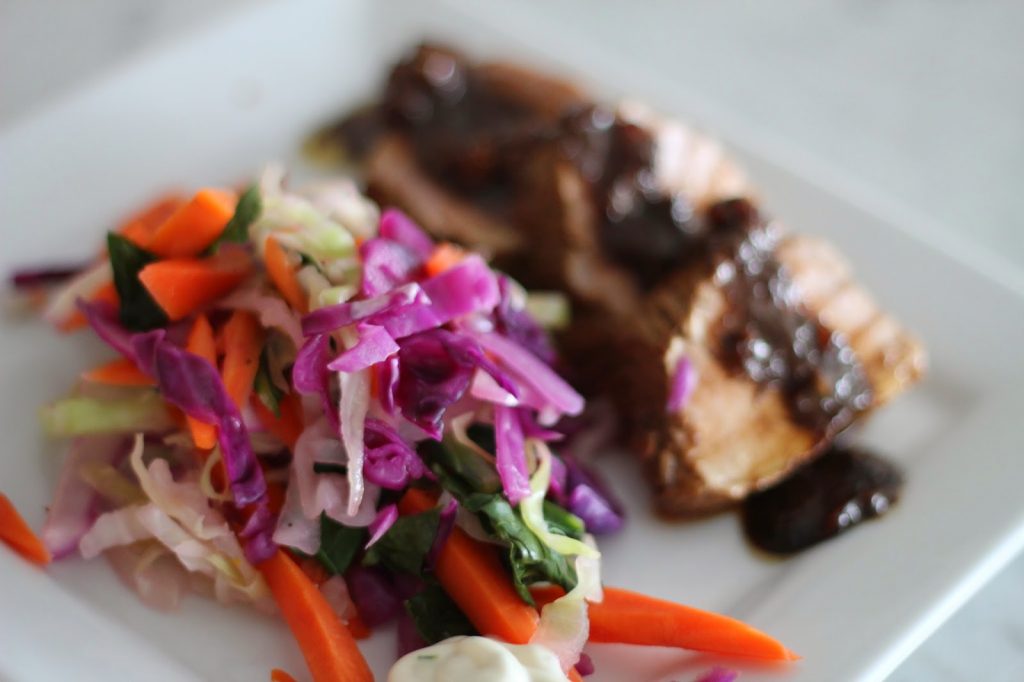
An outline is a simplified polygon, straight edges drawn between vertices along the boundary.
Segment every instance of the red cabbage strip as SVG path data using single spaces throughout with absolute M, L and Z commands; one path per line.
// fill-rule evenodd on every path
M 78 263 L 73 265 L 58 265 L 19 270 L 13 273 L 10 278 L 11 285 L 16 289 L 29 288 L 44 285 L 57 284 L 68 280 L 91 265 L 91 263 Z
M 122 327 L 117 320 L 117 312 L 113 306 L 104 302 L 88 303 L 80 298 L 76 303 L 97 335 L 108 345 L 128 359 L 138 364 L 132 345 L 132 334 Z
M 318 309 L 306 315 L 302 320 L 303 334 L 307 336 L 329 332 L 365 319 L 375 314 L 389 309 L 414 303 L 428 303 L 429 301 L 418 283 L 409 283 L 375 297 L 364 300 L 346 302 Z
M 496 450 L 496 467 L 506 496 L 511 504 L 515 505 L 531 493 L 526 463 L 523 431 L 516 408 L 499 405 L 494 407 L 494 426 Z
M 424 232 L 407 216 L 397 209 L 389 208 L 382 213 L 379 224 L 379 237 L 401 244 L 411 250 L 422 260 L 426 260 L 432 253 L 434 245 L 430 237 Z
M 370 536 L 366 546 L 367 549 L 376 543 L 391 527 L 398 518 L 398 512 L 396 504 L 392 503 L 381 508 L 371 523 L 369 524 L 368 529 Z
M 361 323 L 358 327 L 358 339 L 355 345 L 342 353 L 326 366 L 332 371 L 357 372 L 383 361 L 398 351 L 399 347 L 387 330 L 382 327 Z
M 500 295 L 497 279 L 492 271 L 479 255 L 471 255 L 455 266 L 421 283 L 424 291 L 429 299 L 434 310 L 443 324 L 473 312 L 489 312 L 499 303 Z
M 544 411 L 550 408 L 561 414 L 575 415 L 581 413 L 584 403 L 582 396 L 537 357 L 512 341 L 495 333 L 467 331 L 483 349 L 495 357 L 511 376 L 518 386 L 529 389 L 531 401 L 523 400 L 524 403 L 541 401 L 541 404 L 530 404 L 534 408 Z
M 340 422 L 338 412 L 334 406 L 330 394 L 330 373 L 327 367 L 330 350 L 330 340 L 328 334 L 316 334 L 307 340 L 299 351 L 292 369 L 292 381 L 297 391 L 302 394 L 319 395 L 324 413 L 335 434 L 340 430 Z
M 399 361 L 397 356 L 393 356 L 374 366 L 373 370 L 376 375 L 376 380 L 379 392 L 378 398 L 382 407 L 387 414 L 392 415 L 396 414 L 396 393 L 399 377 Z
M 362 296 L 369 298 L 379 295 L 412 280 L 419 269 L 422 261 L 411 249 L 399 243 L 383 238 L 375 238 L 367 241 L 360 246 L 359 250 L 362 267 L 362 274 L 360 292 Z
M 414 480 L 432 475 L 415 450 L 398 433 L 394 428 L 382 420 L 370 417 L 365 420 L 364 429 L 365 454 L 364 473 L 367 480 L 383 488 L 393 490 L 403 490 Z

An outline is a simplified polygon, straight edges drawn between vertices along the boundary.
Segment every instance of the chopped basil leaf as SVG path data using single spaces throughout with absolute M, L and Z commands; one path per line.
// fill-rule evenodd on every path
M 147 265 L 157 260 L 157 256 L 141 248 L 126 238 L 111 231 L 107 238 L 107 247 L 113 273 L 113 278 L 120 302 L 119 317 L 123 326 L 132 331 L 144 331 L 164 326 L 168 321 L 166 314 L 158 305 L 139 279 L 139 272 Z
M 422 591 L 405 601 L 405 607 L 414 624 L 419 635 L 430 645 L 454 636 L 467 635 L 476 635 L 477 631 L 455 603 L 439 585 L 430 583 Z
M 422 575 L 424 562 L 436 536 L 440 518 L 440 509 L 435 508 L 418 514 L 399 517 L 387 532 L 367 551 L 365 564 L 380 564 L 393 571 L 417 575 Z
M 233 215 L 219 237 L 209 248 L 209 252 L 215 252 L 219 246 L 225 243 L 243 243 L 247 241 L 249 229 L 259 216 L 262 211 L 262 201 L 258 186 L 253 184 L 240 197 Z
M 325 515 L 321 515 L 321 545 L 316 557 L 325 568 L 332 574 L 337 575 L 345 572 L 364 543 L 366 535 L 366 529 L 348 527 L 336 522 Z

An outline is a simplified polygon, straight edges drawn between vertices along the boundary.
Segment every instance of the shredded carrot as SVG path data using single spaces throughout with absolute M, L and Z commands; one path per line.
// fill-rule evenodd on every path
M 280 669 L 274 668 L 271 672 L 270 676 L 271 682 L 296 682 L 292 676 L 286 672 Z
M 568 679 L 572 682 L 583 682 L 583 679 L 581 675 L 576 669 L 575 667 L 571 667 L 567 674 Z
M 501 563 L 493 547 L 476 541 L 456 527 L 440 552 L 435 567 L 435 574 L 444 589 L 481 634 L 496 636 L 510 643 L 523 644 L 528 642 L 536 630 L 539 619 L 537 610 L 524 602 L 515 590 L 509 575 Z M 398 504 L 402 514 L 413 514 L 429 510 L 436 503 L 430 494 L 411 487 Z
M 170 194 L 159 198 L 125 220 L 117 230 L 120 234 L 142 248 L 146 247 L 152 238 L 154 231 L 174 214 L 185 202 L 185 198 L 179 194 Z
M 81 375 L 84 380 L 94 383 L 116 386 L 151 386 L 156 384 L 153 378 L 142 372 L 132 361 L 125 358 L 118 358 L 87 371 Z
M 87 299 L 92 302 L 102 302 L 110 304 L 116 309 L 120 307 L 120 300 L 115 286 L 112 280 L 102 285 L 88 296 Z M 84 314 L 76 308 L 67 318 L 58 324 L 58 329 L 65 333 L 74 331 L 86 327 L 88 323 Z
M 436 275 L 447 270 L 461 262 L 465 257 L 465 252 L 461 247 L 449 242 L 442 242 L 436 246 L 424 266 L 425 273 L 428 277 Z
M 161 257 L 174 258 L 197 256 L 220 236 L 233 214 L 237 203 L 237 194 L 227 190 L 206 188 L 200 190 L 187 202 L 180 206 L 154 231 L 145 248 Z
M 237 310 L 233 313 L 223 327 L 224 346 L 224 356 L 222 370 L 222 377 L 226 391 L 241 410 L 248 403 L 256 374 L 258 370 L 263 343 L 263 332 L 255 316 L 249 312 Z
M 306 294 L 296 275 L 296 269 L 289 259 L 287 253 L 277 240 L 272 237 L 268 237 L 265 243 L 264 252 L 264 260 L 268 275 L 278 290 L 291 307 L 304 314 L 308 311 L 308 302 Z
M 282 550 L 278 550 L 273 556 L 258 566 L 272 593 L 304 656 L 314 682 L 373 682 L 373 676 L 352 635 L 331 608 L 317 587 L 306 576 L 296 563 Z
M 249 273 L 251 264 L 244 252 L 234 249 L 222 249 L 215 255 L 206 259 L 186 258 L 171 259 L 150 263 L 139 272 L 139 279 L 156 302 L 172 321 L 180 320 L 227 294 L 244 280 Z
M 42 541 L 31 529 L 6 496 L 0 493 L 0 539 L 27 560 L 42 566 L 49 564 L 52 558 Z
M 736 619 L 668 601 L 613 587 L 605 587 L 603 601 L 589 605 L 590 632 L 589 641 L 599 643 L 615 643 L 682 648 L 728 656 L 777 661 L 791 661 L 800 658 L 775 639 Z M 565 594 L 562 588 L 555 586 L 531 587 L 531 593 L 540 608 Z
M 279 409 L 280 415 L 275 415 L 255 394 L 249 402 L 261 424 L 273 435 L 294 451 L 295 445 L 304 428 L 301 402 L 297 394 L 290 393 L 283 396 L 279 402 Z
M 193 323 L 186 341 L 186 349 L 190 352 L 201 357 L 209 362 L 216 368 L 217 363 L 213 330 L 206 316 L 199 313 Z M 217 428 L 214 424 L 203 422 L 187 415 L 186 422 L 195 445 L 199 450 L 209 451 L 217 444 Z

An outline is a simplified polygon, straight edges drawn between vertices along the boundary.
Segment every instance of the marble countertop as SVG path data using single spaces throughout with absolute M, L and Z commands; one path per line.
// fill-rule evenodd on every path
M 594 11 L 580 14 L 577 0 L 551 0 L 543 6 L 553 21 L 577 21 L 596 37 L 623 49 L 643 49 L 678 66 L 680 81 L 738 118 L 833 166 L 864 185 L 931 218 L 937 229 L 965 233 L 985 256 L 1024 283 L 1024 218 L 1016 206 L 1024 176 L 1024 2 L 985 0 L 962 4 L 951 0 L 791 0 L 787 3 L 758 3 L 740 0 L 693 0 L 685 4 L 654 0 L 639 8 L 597 1 L 589 5 Z M 184 35 L 204 22 L 219 21 L 254 0 L 92 0 L 72 3 L 55 0 L 0 0 L 0 127 L 26 116 L 72 88 L 80 87 L 142 51 Z M 1024 558 L 1018 558 L 964 607 L 890 677 L 896 681 L 1024 680 Z

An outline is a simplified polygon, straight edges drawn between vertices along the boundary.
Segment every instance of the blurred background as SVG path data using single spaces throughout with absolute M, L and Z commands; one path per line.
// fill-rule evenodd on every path
M 614 51 L 645 51 L 677 70 L 679 83 L 712 111 L 720 111 L 752 131 L 763 134 L 857 187 L 929 220 L 938 236 L 951 233 L 1008 282 L 1024 292 L 1024 215 L 1019 207 L 1024 168 L 1024 3 L 1018 0 L 961 2 L 950 0 L 792 0 L 786 3 L 729 0 L 629 3 L 591 2 L 592 12 L 579 13 L 580 1 L 550 0 L 543 5 L 552 22 L 571 24 Z M 0 0 L 0 128 L 17 121 L 73 90 L 84 87 L 142 53 L 228 18 L 254 0 Z M 1024 680 L 1024 560 L 1016 560 L 893 674 L 893 681 Z

